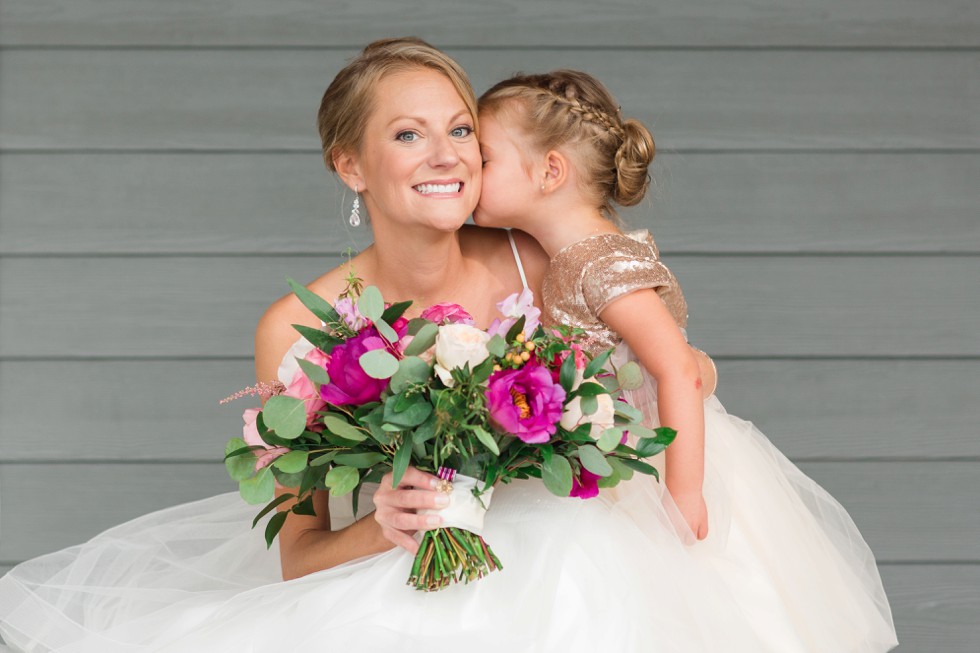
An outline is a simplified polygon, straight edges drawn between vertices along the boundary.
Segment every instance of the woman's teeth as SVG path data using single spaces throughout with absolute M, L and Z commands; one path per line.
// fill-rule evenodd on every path
M 420 184 L 413 187 L 416 190 L 422 194 L 445 193 L 458 193 L 461 187 L 460 182 L 449 184 Z

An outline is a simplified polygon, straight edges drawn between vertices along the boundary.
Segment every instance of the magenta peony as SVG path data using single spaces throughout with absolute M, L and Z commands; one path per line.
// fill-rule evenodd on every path
M 572 480 L 572 489 L 569 495 L 571 497 L 577 497 L 583 499 L 595 498 L 599 492 L 598 481 L 601 477 L 589 471 L 583 467 L 580 471 L 580 478 L 573 475 Z
M 475 323 L 471 315 L 463 308 L 457 304 L 451 303 L 441 303 L 432 306 L 426 309 L 421 313 L 420 317 L 433 322 L 439 325 L 452 324 L 457 324 L 474 325 Z
M 491 421 L 502 431 L 511 434 L 528 443 L 545 443 L 554 435 L 562 415 L 563 405 L 566 394 L 563 388 L 554 382 L 550 373 L 546 368 L 534 361 L 518 369 L 508 369 L 495 372 L 490 378 L 486 394 Z
M 366 374 L 359 364 L 360 356 L 369 351 L 386 348 L 393 354 L 400 357 L 397 346 L 388 343 L 379 333 L 375 327 L 370 326 L 332 350 L 326 369 L 330 379 L 330 383 L 321 387 L 321 397 L 325 402 L 335 405 L 360 405 L 379 400 L 382 393 L 389 383 L 389 379 L 376 379 Z M 408 321 L 404 318 L 400 318 L 391 325 L 400 339 L 406 334 Z

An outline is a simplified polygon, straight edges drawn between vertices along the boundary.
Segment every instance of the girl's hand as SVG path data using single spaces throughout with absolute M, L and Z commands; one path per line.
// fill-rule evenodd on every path
M 673 500 L 691 531 L 698 540 L 703 540 L 708 534 L 708 517 L 706 504 L 702 492 L 690 492 L 686 493 L 670 494 Z
M 434 491 L 439 478 L 409 466 L 397 488 L 392 488 L 392 476 L 390 472 L 383 477 L 379 487 L 374 496 L 375 509 L 374 517 L 380 526 L 382 534 L 386 539 L 414 554 L 418 551 L 419 545 L 413 537 L 415 531 L 437 528 L 442 522 L 442 518 L 437 515 L 420 515 L 415 512 L 420 509 L 440 509 L 448 505 L 448 495 Z

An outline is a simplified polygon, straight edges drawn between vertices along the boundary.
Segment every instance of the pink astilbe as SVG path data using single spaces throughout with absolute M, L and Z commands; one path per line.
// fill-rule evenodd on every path
M 282 394 L 286 390 L 286 386 L 278 380 L 271 383 L 260 382 L 253 386 L 247 387 L 222 400 L 218 403 L 224 404 L 246 396 L 259 396 L 263 402 L 274 396 Z

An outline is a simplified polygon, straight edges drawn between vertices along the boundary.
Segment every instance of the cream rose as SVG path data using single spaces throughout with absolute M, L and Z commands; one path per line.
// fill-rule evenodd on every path
M 590 436 L 597 441 L 605 429 L 615 426 L 615 406 L 613 398 L 608 394 L 601 394 L 596 396 L 597 408 L 591 415 L 584 415 L 581 406 L 581 397 L 576 397 L 565 405 L 560 424 L 563 428 L 570 431 L 585 423 L 591 423 Z M 583 374 L 580 369 L 576 374 L 576 379 L 572 388 L 576 390 L 583 380 Z
M 486 360 L 490 355 L 486 345 L 491 336 L 487 333 L 470 325 L 462 324 L 450 324 L 439 327 L 435 348 L 435 360 L 434 371 L 447 386 L 453 386 L 451 370 L 461 369 L 468 363 L 470 370 Z

